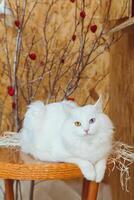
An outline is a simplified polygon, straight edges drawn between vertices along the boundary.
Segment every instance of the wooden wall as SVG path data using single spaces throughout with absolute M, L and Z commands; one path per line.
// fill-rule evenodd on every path
M 132 27 L 126 29 L 122 32 L 123 34 L 121 40 L 116 43 L 111 52 L 110 57 L 111 62 L 110 63 L 110 92 L 109 90 L 110 98 L 110 114 L 116 128 L 116 133 L 115 135 L 116 139 L 120 140 L 126 143 L 134 145 L 134 26 L 130 26 Z M 111 182 L 113 193 L 112 191 L 113 196 L 113 200 L 133 200 L 134 198 L 134 166 L 133 164 L 131 171 L 131 178 L 129 182 L 129 187 L 127 188 L 131 191 L 129 193 L 125 192 L 123 192 L 120 186 L 120 183 L 119 176 L 118 172 L 114 172 L 113 176 L 111 178 Z

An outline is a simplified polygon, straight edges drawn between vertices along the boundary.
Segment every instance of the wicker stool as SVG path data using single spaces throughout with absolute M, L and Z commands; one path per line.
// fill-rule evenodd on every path
M 18 149 L 19 150 L 11 149 L 5 149 L 1 148 L 0 151 L 0 179 L 4 179 L 5 185 L 6 200 L 14 200 L 13 183 L 14 180 L 52 180 L 56 179 L 65 180 L 69 180 L 83 177 L 80 170 L 76 165 L 67 163 L 54 163 L 42 162 L 35 160 L 29 156 L 23 153 Z M 94 182 L 90 181 L 88 181 L 84 179 L 83 183 L 82 200 L 96 200 L 97 198 L 98 188 L 98 184 Z

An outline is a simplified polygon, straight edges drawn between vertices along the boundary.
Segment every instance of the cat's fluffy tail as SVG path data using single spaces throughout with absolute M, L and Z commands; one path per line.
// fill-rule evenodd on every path
M 34 136 L 35 134 L 39 134 L 41 128 L 43 123 L 43 121 L 45 118 L 45 107 L 42 101 L 36 101 L 28 106 L 28 109 L 25 115 L 25 116 L 22 129 L 21 129 L 20 133 L 12 132 L 5 132 L 0 138 L 0 147 L 16 147 L 18 146 L 23 148 L 21 149 L 26 149 L 27 146 L 27 151 L 29 151 L 29 149 L 33 140 L 34 140 Z
M 34 131 L 32 130 L 37 130 L 41 127 L 45 117 L 45 111 L 46 107 L 45 107 L 43 102 L 39 101 L 38 101 L 31 103 L 28 107 L 28 109 L 25 115 L 25 116 L 23 124 L 23 129 L 26 129 L 30 131 L 30 130 Z
M 26 152 L 27 153 L 31 153 L 33 151 L 33 147 L 35 143 L 36 143 L 39 138 L 40 140 L 40 136 L 44 122 L 45 118 L 45 113 L 46 107 L 45 107 L 43 102 L 39 101 L 35 101 L 37 102 L 34 102 L 28 106 L 28 109 L 25 115 L 24 121 L 23 123 L 23 127 L 21 131 L 21 147 L 22 151 Z

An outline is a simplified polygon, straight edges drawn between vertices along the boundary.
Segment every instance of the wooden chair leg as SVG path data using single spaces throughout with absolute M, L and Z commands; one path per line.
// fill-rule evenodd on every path
M 82 200 L 86 200 L 87 198 L 88 191 L 89 185 L 90 182 L 88 181 L 84 178 L 83 181 L 82 195 Z
M 97 197 L 99 184 L 93 181 L 89 181 L 85 179 L 83 181 L 82 199 L 83 200 L 97 200 Z
M 34 198 L 34 188 L 35 184 L 34 186 L 35 182 L 33 179 L 30 184 L 30 189 L 29 200 L 33 200 Z
M 5 182 L 5 199 L 8 200 L 14 200 L 14 196 L 13 187 L 13 180 L 7 179 L 3 181 Z

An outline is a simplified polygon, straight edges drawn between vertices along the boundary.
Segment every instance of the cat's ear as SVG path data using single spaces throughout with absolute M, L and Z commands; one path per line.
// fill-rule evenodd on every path
M 103 112 L 103 102 L 101 94 L 99 98 L 97 101 L 94 106 L 95 106 L 95 109 L 99 112 Z

